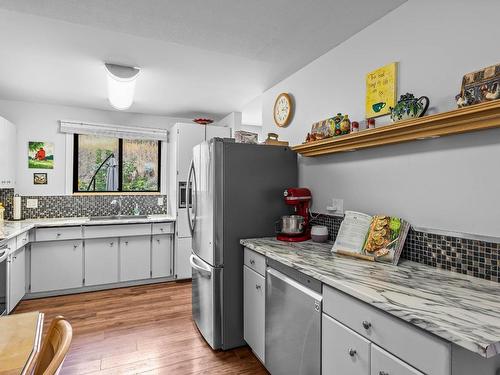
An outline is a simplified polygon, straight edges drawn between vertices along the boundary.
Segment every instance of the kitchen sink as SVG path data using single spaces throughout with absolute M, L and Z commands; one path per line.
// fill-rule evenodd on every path
M 91 222 L 92 221 L 111 220 L 117 220 L 136 219 L 145 219 L 149 216 L 145 215 L 112 215 L 110 216 L 93 216 L 89 218 Z

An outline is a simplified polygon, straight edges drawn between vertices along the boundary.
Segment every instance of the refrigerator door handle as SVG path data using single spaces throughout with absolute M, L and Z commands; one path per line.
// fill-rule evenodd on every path
M 205 277 L 209 279 L 211 278 L 211 269 L 207 267 L 204 267 L 204 266 L 197 263 L 196 258 L 194 254 L 191 254 L 190 258 L 190 262 L 191 266 L 199 272 L 202 277 Z
M 187 211 L 187 215 L 188 223 L 191 235 L 193 235 L 196 223 L 196 219 L 197 201 L 196 192 L 197 188 L 196 183 L 196 176 L 194 166 L 194 160 L 192 160 L 190 166 L 188 176 L 186 194 L 188 197 L 191 196 L 193 197 L 193 202 L 192 206 L 193 212 L 193 217 L 191 217 L 191 210 L 188 204 Z M 194 188 L 194 195 L 193 192 L 193 186 Z M 193 184 L 191 179 L 193 178 Z

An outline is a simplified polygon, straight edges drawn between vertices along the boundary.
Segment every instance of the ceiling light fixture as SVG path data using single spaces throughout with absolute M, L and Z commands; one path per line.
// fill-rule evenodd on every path
M 129 109 L 133 102 L 137 76 L 139 75 L 140 69 L 135 67 L 130 67 L 113 64 L 105 63 L 107 74 L 108 98 L 110 103 L 115 109 L 124 110 Z

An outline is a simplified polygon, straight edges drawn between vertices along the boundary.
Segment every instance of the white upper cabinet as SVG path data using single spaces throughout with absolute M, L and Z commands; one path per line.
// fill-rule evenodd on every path
M 15 125 L 0 116 L 0 188 L 15 188 L 15 166 L 16 138 L 16 129 Z

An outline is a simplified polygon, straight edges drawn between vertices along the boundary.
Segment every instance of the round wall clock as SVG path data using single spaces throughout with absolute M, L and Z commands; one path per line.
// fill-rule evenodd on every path
M 290 121 L 293 107 L 292 101 L 290 95 L 286 93 L 281 93 L 277 98 L 275 102 L 274 109 L 274 120 L 277 126 L 284 127 L 288 125 Z

